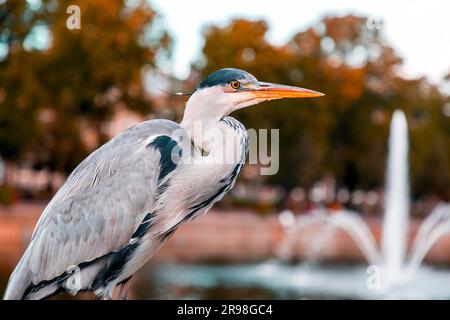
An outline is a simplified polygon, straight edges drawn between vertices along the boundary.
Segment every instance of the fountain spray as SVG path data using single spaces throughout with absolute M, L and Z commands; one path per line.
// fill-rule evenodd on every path
M 390 131 L 385 196 L 385 210 L 383 224 L 383 231 L 381 243 L 382 249 L 383 278 L 387 286 L 400 282 L 403 277 L 402 270 L 404 270 L 407 248 L 407 238 L 409 226 L 409 189 L 408 166 L 408 130 L 406 118 L 402 111 L 396 110 L 393 115 L 391 123 Z

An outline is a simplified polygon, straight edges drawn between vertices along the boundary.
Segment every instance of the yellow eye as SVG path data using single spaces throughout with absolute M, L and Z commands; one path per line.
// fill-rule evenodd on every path
M 240 82 L 238 81 L 232 81 L 230 84 L 233 89 L 238 89 L 240 86 Z

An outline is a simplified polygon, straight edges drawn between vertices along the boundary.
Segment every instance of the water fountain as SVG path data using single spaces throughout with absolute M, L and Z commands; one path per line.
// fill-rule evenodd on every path
M 318 209 L 305 217 L 289 218 L 292 213 L 285 211 L 280 216 L 280 221 L 289 235 L 287 243 L 292 243 L 292 238 L 299 232 L 315 223 L 327 223 L 344 230 L 349 234 L 358 246 L 368 263 L 379 267 L 382 275 L 382 289 L 388 291 L 390 287 L 401 285 L 408 281 L 414 274 L 430 249 L 436 241 L 444 235 L 450 233 L 450 205 L 440 203 L 423 222 L 418 230 L 409 254 L 408 256 L 407 236 L 409 228 L 409 190 L 408 167 L 408 130 L 406 118 L 402 111 L 396 110 L 393 115 L 390 128 L 389 147 L 386 176 L 385 209 L 381 241 L 381 247 L 378 246 L 367 224 L 358 213 L 342 209 L 338 214 L 331 214 L 325 209 Z M 284 251 L 289 250 L 284 247 Z

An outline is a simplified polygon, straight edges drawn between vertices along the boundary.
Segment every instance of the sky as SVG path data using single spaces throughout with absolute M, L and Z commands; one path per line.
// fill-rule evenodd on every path
M 426 76 L 434 83 L 440 82 L 443 76 L 450 72 L 450 20 L 448 16 L 450 9 L 450 1 L 443 0 L 308 0 L 186 0 L 150 0 L 150 2 L 163 17 L 163 21 L 174 39 L 174 51 L 170 64 L 165 67 L 176 76 L 182 79 L 188 76 L 191 64 L 200 56 L 203 44 L 203 29 L 210 24 L 225 26 L 232 18 L 264 19 L 269 25 L 268 39 L 274 44 L 283 44 L 298 32 L 317 22 L 326 15 L 335 15 L 356 14 L 370 17 L 371 21 L 383 21 L 381 31 L 388 44 L 394 47 L 404 60 L 404 67 L 399 71 L 407 78 Z

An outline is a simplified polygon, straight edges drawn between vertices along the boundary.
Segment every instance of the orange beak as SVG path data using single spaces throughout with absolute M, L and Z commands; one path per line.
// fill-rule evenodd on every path
M 324 94 L 320 92 L 315 91 L 308 89 L 292 86 L 283 85 L 271 83 L 263 82 L 259 82 L 257 86 L 246 89 L 245 91 L 253 93 L 257 98 L 271 99 L 294 98 L 302 98 L 317 97 L 324 96 Z

